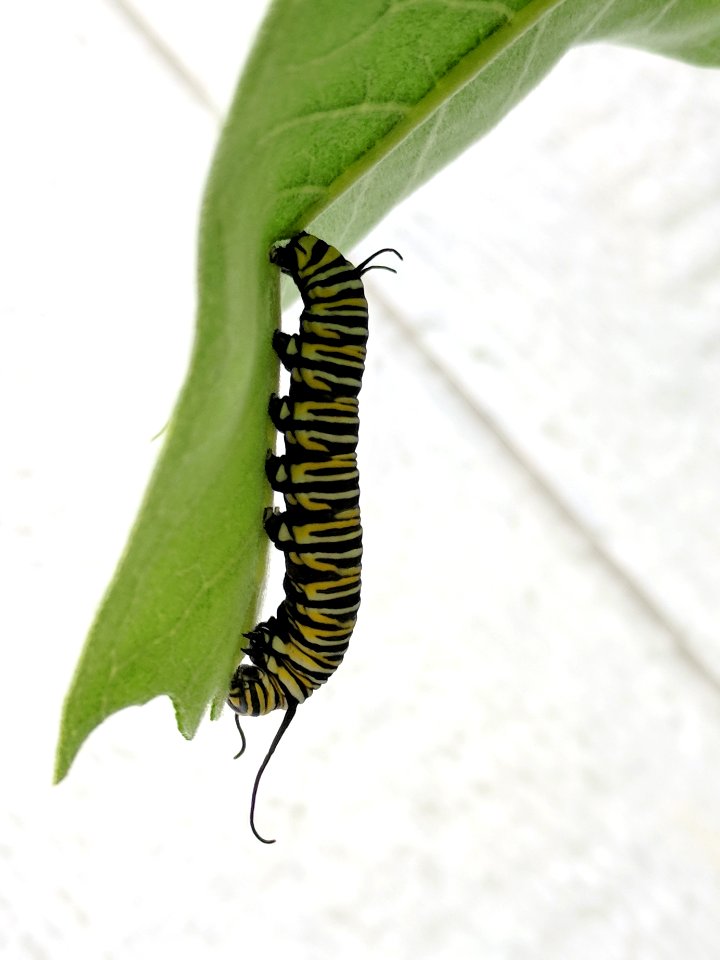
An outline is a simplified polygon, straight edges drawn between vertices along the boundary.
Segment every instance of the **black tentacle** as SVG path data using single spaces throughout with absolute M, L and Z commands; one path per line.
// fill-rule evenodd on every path
M 270 844 L 275 843 L 275 840 L 268 840 L 262 837 L 256 829 L 254 822 L 254 814 L 259 783 L 263 773 L 270 759 L 293 719 L 297 708 L 297 701 L 293 700 L 289 700 L 287 710 L 282 722 L 258 771 L 253 788 L 251 801 L 250 814 L 250 825 L 253 833 L 257 839 L 266 844 Z
M 394 248 L 382 248 L 371 255 L 356 267 L 358 276 L 360 276 L 372 269 L 383 269 L 397 274 L 397 272 L 394 268 L 384 265 L 378 265 L 368 266 L 375 258 L 384 253 L 393 253 L 402 261 L 404 257 Z
M 244 754 L 246 747 L 246 738 L 243 730 L 241 726 L 239 718 L 239 714 L 235 713 L 235 720 L 236 726 L 241 737 L 242 746 L 240 750 L 234 757 L 235 760 Z

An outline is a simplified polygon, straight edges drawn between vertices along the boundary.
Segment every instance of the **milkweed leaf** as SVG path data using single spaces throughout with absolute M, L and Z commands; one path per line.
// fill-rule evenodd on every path
M 266 259 L 271 242 L 305 227 L 346 250 L 397 203 L 495 125 L 573 45 L 601 40 L 632 45 L 709 67 L 720 63 L 720 4 L 715 0 L 368 0 L 278 0 L 270 8 L 245 69 L 219 142 L 206 190 L 200 233 L 197 332 L 191 364 L 136 524 L 84 648 L 64 706 L 55 777 L 62 779 L 88 733 L 112 712 L 166 693 L 173 701 L 181 733 L 191 738 L 209 702 L 221 703 L 240 652 L 240 635 L 253 625 L 267 546 L 260 520 L 269 493 L 263 474 L 264 451 L 270 444 L 266 403 L 278 370 L 270 345 L 278 314 L 277 275 Z

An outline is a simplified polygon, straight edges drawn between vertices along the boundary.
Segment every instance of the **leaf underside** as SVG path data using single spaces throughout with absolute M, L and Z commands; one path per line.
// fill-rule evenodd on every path
M 84 648 L 65 703 L 57 755 L 56 780 L 64 778 L 83 740 L 114 711 L 166 694 L 172 699 L 182 735 L 192 738 L 209 702 L 219 711 L 233 669 L 241 655 L 241 633 L 254 625 L 268 544 L 259 519 L 271 496 L 264 477 L 265 450 L 273 444 L 266 402 L 277 381 L 277 363 L 269 344 L 279 313 L 277 274 L 266 258 L 271 243 L 304 227 L 346 250 L 395 205 L 495 125 L 573 45 L 601 40 L 631 45 L 710 67 L 720 63 L 720 7 L 715 0 L 599 0 L 367 0 L 360 4 L 352 0 L 278 0 L 270 8 L 244 72 L 222 133 L 207 185 L 200 235 L 197 332 L 191 364 L 137 521 Z

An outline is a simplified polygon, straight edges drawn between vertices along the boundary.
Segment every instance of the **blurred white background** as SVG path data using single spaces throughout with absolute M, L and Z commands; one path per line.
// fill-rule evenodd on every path
M 248 722 L 249 753 L 233 764 L 238 737 L 229 714 L 185 743 L 165 699 L 117 715 L 92 735 L 62 786 L 50 786 L 60 707 L 87 628 L 127 535 L 188 359 L 194 312 L 195 235 L 200 197 L 222 114 L 265 4 L 138 0 L 132 11 L 120 0 L 31 1 L 0 13 L 0 50 L 5 130 L 0 207 L 2 350 L 2 631 L 7 661 L 0 680 L 3 739 L 0 868 L 0 950 L 9 958 L 267 957 L 528 960 L 715 960 L 720 953 L 720 525 L 720 279 L 720 74 L 609 46 L 578 49 L 486 139 L 387 218 L 356 254 L 396 245 L 406 258 L 398 275 L 370 274 L 371 336 L 360 445 L 366 546 L 364 603 L 348 659 L 331 683 L 303 707 L 264 778 L 256 822 L 277 845 L 258 845 L 247 828 L 250 787 L 279 718 Z M 269 579 L 268 607 L 278 603 L 281 576 Z

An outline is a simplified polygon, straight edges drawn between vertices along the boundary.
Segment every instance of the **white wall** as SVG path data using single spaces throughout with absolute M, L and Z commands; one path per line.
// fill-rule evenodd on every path
M 361 247 L 398 246 L 406 257 L 398 276 L 371 274 L 372 335 L 363 404 L 361 455 L 366 556 L 361 620 L 345 664 L 331 683 L 303 707 L 263 781 L 257 826 L 279 840 L 271 849 L 256 843 L 247 827 L 249 790 L 278 718 L 247 723 L 249 754 L 232 764 L 238 738 L 230 718 L 204 726 L 191 745 L 179 738 L 166 700 L 113 717 L 89 739 L 65 784 L 49 787 L 60 705 L 88 624 L 123 545 L 187 360 L 193 324 L 195 232 L 199 200 L 221 113 L 263 5 L 145 1 L 138 9 L 155 36 L 152 44 L 118 5 L 76 0 L 58 6 L 34 0 L 2 15 L 0 64 L 6 101 L 0 231 L 5 276 L 0 288 L 3 437 L 0 562 L 6 667 L 0 676 L 4 744 L 0 862 L 0 948 L 11 958 L 133 958 L 226 956 L 542 960 L 714 960 L 720 950 L 720 640 L 718 636 L 720 339 L 718 74 L 611 47 L 578 49 L 489 137 L 390 216 Z M 168 53 L 194 78 L 191 84 L 168 66 Z M 278 572 L 269 580 L 268 606 L 278 601 Z

